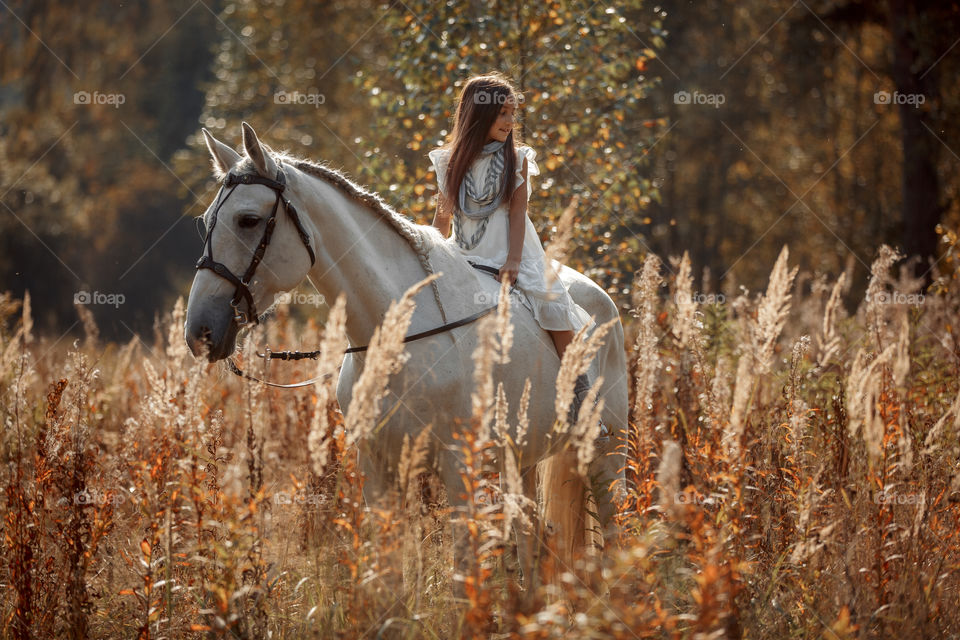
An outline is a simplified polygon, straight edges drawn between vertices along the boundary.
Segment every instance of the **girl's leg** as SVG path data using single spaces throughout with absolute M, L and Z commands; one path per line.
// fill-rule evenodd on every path
M 567 419 L 568 424 L 574 424 L 577 420 L 581 401 L 587 392 L 590 386 L 589 379 L 585 372 L 576 379 L 574 390 L 574 401 L 570 407 Z M 563 354 L 568 345 L 572 342 L 574 334 L 573 330 L 563 330 L 559 331 L 548 331 L 550 334 L 558 354 L 562 360 Z M 602 421 L 600 423 L 601 432 L 597 442 L 605 441 L 609 439 L 609 431 Z
M 551 337 L 554 343 L 558 356 L 562 359 L 565 350 L 572 340 L 575 333 L 571 330 L 561 330 L 557 331 L 549 331 Z
M 572 424 L 576 422 L 577 416 L 579 412 L 580 402 L 588 390 L 590 385 L 586 372 L 577 377 L 574 389 L 574 402 L 571 404 L 568 417 L 568 423 Z M 575 334 L 573 330 L 562 330 L 558 331 L 548 331 L 550 334 L 558 354 L 562 361 L 563 353 L 572 341 Z

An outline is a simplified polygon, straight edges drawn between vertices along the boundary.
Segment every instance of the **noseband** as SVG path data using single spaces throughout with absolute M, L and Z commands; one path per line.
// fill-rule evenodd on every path
M 203 254 L 196 264 L 196 270 L 209 269 L 232 284 L 236 287 L 230 305 L 234 312 L 233 318 L 240 326 L 252 322 L 258 325 L 259 319 L 249 285 L 271 239 L 277 219 L 277 212 L 281 201 L 294 224 L 309 255 L 312 267 L 316 260 L 309 236 L 304 229 L 295 207 L 283 194 L 285 189 L 285 176 L 279 162 L 276 181 L 253 174 L 236 175 L 229 172 L 225 177 L 217 197 L 218 201 L 212 215 L 212 220 L 205 236 Z M 260 184 L 268 187 L 276 193 L 276 199 L 262 236 L 255 250 L 250 263 L 242 277 L 238 277 L 225 266 L 213 259 L 212 235 L 220 210 L 238 185 Z M 242 312 L 239 307 L 242 300 L 247 301 L 247 312 Z M 221 200 L 224 188 L 230 188 Z

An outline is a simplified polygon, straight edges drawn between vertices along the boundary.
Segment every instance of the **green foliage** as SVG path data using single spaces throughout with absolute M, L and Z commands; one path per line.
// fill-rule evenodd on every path
M 370 146 L 364 155 L 374 171 L 376 189 L 397 194 L 410 214 L 421 222 L 430 222 L 429 206 L 437 188 L 426 152 L 444 142 L 460 88 L 469 76 L 496 69 L 508 75 L 525 97 L 525 108 L 517 112 L 522 139 L 537 151 L 542 174 L 531 198 L 529 215 L 545 238 L 574 193 L 581 195 L 576 246 L 570 264 L 614 289 L 632 271 L 645 244 L 640 235 L 643 212 L 657 193 L 642 171 L 645 156 L 662 121 L 654 118 L 645 98 L 657 80 L 647 74 L 647 66 L 663 43 L 658 15 L 646 10 L 648 25 L 639 26 L 644 4 L 635 0 L 617 6 L 587 2 L 505 3 L 493 2 L 437 4 L 426 0 L 415 0 L 388 11 L 382 21 L 389 45 L 383 55 L 388 68 L 359 72 L 357 81 L 378 111 Z
M 350 78 L 363 60 L 371 55 L 376 42 L 370 29 L 367 3 L 317 2 L 294 0 L 273 5 L 251 0 L 240 0 L 228 3 L 220 14 L 219 28 L 208 35 L 215 44 L 213 78 L 206 86 L 206 102 L 197 124 L 210 130 L 215 136 L 239 149 L 241 121 L 252 123 L 264 141 L 301 156 L 326 161 L 355 175 L 363 165 L 349 133 L 367 129 L 369 107 L 353 88 Z M 208 155 L 197 125 L 184 148 L 177 154 L 175 166 L 195 189 L 212 186 Z

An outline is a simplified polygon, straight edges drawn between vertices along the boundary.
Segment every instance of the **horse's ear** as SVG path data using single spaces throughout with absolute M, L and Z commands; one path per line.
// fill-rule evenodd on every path
M 253 128 L 247 123 L 243 121 L 242 128 L 243 145 L 248 156 L 261 176 L 271 179 L 275 179 L 277 172 L 277 165 L 265 148 L 259 141 Z
M 220 178 L 228 172 L 241 158 L 240 154 L 225 144 L 216 139 L 205 127 L 202 130 L 207 147 L 211 155 L 217 177 Z

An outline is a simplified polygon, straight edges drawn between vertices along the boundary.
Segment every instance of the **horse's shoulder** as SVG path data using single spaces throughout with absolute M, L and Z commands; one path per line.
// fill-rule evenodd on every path
M 466 283 L 474 283 L 481 279 L 479 272 L 470 265 L 467 259 L 455 245 L 443 238 L 434 227 L 424 227 L 423 231 L 427 249 L 428 258 L 435 273 L 443 271 L 445 279 L 449 282 L 456 281 L 461 287 Z

